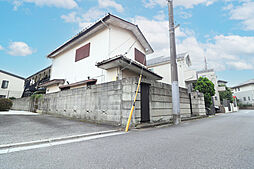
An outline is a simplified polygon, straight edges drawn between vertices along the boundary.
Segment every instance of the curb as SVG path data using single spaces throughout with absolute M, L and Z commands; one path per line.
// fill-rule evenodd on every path
M 201 119 L 209 117 L 210 116 L 204 115 L 202 116 L 190 117 L 181 119 L 181 121 L 189 121 L 194 120 Z
M 170 121 L 171 122 L 167 122 L 155 123 L 148 123 L 140 124 L 134 127 L 136 128 L 133 129 L 137 129 L 150 128 L 164 125 L 170 125 L 174 124 Z
M 31 146 L 39 145 L 44 144 L 49 144 L 64 141 L 76 139 L 85 138 L 87 137 L 99 135 L 106 134 L 114 133 L 119 131 L 121 130 L 108 130 L 106 131 L 97 132 L 78 135 L 63 137 L 53 138 L 47 139 L 36 141 L 25 142 L 19 143 L 8 144 L 4 145 L 0 145 L 0 151 L 3 150 L 15 148 Z

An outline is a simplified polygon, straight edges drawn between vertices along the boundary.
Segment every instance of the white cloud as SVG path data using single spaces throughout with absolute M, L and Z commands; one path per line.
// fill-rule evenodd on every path
M 11 42 L 9 46 L 8 54 L 12 55 L 13 56 L 26 56 L 31 54 L 34 53 L 34 50 L 30 47 L 24 42 Z
M 180 11 L 179 14 L 180 17 L 184 19 L 187 19 L 192 17 L 192 14 L 184 11 Z
M 156 16 L 154 16 L 155 19 L 160 20 L 165 20 L 166 16 L 163 10 L 161 10 L 161 12 L 160 10 Z
M 77 23 L 81 29 L 83 29 L 90 25 L 96 20 L 97 20 L 105 15 L 105 13 L 98 8 L 94 7 L 95 8 L 90 8 L 87 12 L 82 14 L 78 14 L 77 12 L 72 12 L 66 15 L 62 15 L 61 17 L 65 22 L 70 23 Z
M 3 50 L 4 49 L 0 44 L 0 50 Z
M 243 22 L 242 23 L 244 27 L 245 30 L 254 30 L 254 2 L 252 1 L 245 1 L 239 6 L 234 7 L 232 4 L 230 7 L 224 9 L 229 10 L 230 14 L 230 19 L 234 20 L 238 20 Z
M 211 5 L 212 4 L 216 1 L 218 0 L 175 0 L 174 3 L 175 6 L 182 6 L 186 8 L 192 8 L 196 5 L 203 4 L 207 6 Z M 161 7 L 165 7 L 167 5 L 167 1 L 165 0 L 143 0 L 144 6 L 147 8 L 152 8 L 156 6 L 156 5 L 160 5 Z
M 254 69 L 253 65 L 245 62 L 246 61 L 236 61 L 234 62 L 228 62 L 227 64 L 232 66 L 233 67 L 238 70 L 250 70 Z
M 61 17 L 65 22 L 70 23 L 74 23 L 78 21 L 78 19 L 76 15 L 78 14 L 76 12 L 72 12 L 66 15 L 62 15 Z
M 133 22 L 139 26 L 144 35 L 152 45 L 152 47 L 156 50 L 155 53 L 148 57 L 160 56 L 169 54 L 169 50 L 168 49 L 169 45 L 168 30 L 169 30 L 168 25 L 168 21 L 164 20 L 159 20 L 161 21 L 155 20 L 150 20 L 144 17 L 138 16 L 137 17 L 133 19 Z M 186 34 L 179 29 L 177 29 L 176 32 L 176 36 L 180 38 L 181 37 L 186 37 Z
M 90 8 L 87 12 L 82 15 L 83 21 L 91 22 L 92 21 L 97 20 L 106 14 L 105 13 L 105 12 L 99 9 L 94 7 L 95 8 Z
M 22 1 L 16 0 L 14 0 L 13 3 L 14 6 L 13 9 L 14 10 L 16 11 L 18 8 L 18 7 L 22 5 Z
M 192 60 L 194 69 L 201 69 L 204 65 L 203 61 L 205 56 L 207 57 L 210 68 L 214 68 L 219 71 L 229 69 L 243 70 L 247 70 L 254 69 L 249 63 L 252 62 L 251 59 L 254 54 L 254 37 L 244 37 L 236 35 L 227 36 L 220 35 L 213 37 L 212 42 L 202 43 L 198 42 L 198 40 L 194 37 L 189 37 L 182 41 L 178 44 L 177 48 L 179 52 L 185 51 L 190 53 Z
M 98 0 L 99 6 L 99 7 L 103 8 L 107 8 L 110 7 L 114 8 L 119 12 L 123 12 L 124 10 L 123 6 L 122 5 L 117 3 L 113 0 Z
M 24 3 L 33 3 L 37 5 L 38 6 L 52 6 L 60 8 L 72 9 L 78 6 L 78 4 L 74 1 L 76 0 L 15 0 L 13 1 L 14 9 L 15 10 L 17 10 L 19 6 L 20 6 Z
M 241 69 L 245 70 L 249 69 L 253 69 L 254 62 L 252 58 L 254 54 L 254 37 L 249 36 L 229 35 L 231 36 L 219 35 L 212 37 L 210 41 L 203 43 L 197 40 L 193 31 L 181 29 L 177 29 L 176 32 L 177 49 L 177 53 L 181 53 L 188 52 L 190 55 L 194 69 L 199 70 L 204 68 L 204 56 L 206 56 L 208 60 L 209 67 L 217 70 L 218 71 L 229 69 Z M 164 20 L 150 20 L 144 17 L 139 16 L 134 19 L 135 24 L 138 24 L 141 30 L 144 34 L 147 39 L 151 44 L 155 52 L 154 54 L 148 56 L 148 59 L 161 56 L 169 56 L 169 40 L 168 25 L 168 21 Z

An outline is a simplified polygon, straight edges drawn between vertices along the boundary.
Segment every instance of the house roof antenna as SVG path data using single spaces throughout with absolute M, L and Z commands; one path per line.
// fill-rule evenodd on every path
M 204 56 L 205 68 L 205 70 L 208 70 L 208 65 L 206 56 Z

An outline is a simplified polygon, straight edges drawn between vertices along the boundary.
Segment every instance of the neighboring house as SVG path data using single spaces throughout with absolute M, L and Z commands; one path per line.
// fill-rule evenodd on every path
M 40 85 L 44 83 L 49 81 L 50 80 L 51 66 L 50 66 L 46 68 L 42 70 L 41 70 L 25 79 L 25 84 L 24 91 L 22 97 L 26 97 L 30 96 L 35 92 L 39 90 L 43 92 L 47 89 L 44 88 L 41 88 Z
M 178 78 L 179 86 L 183 88 L 193 89 L 192 88 L 192 84 L 196 82 L 199 77 L 206 77 L 214 83 L 215 89 L 215 96 L 213 96 L 213 99 L 216 107 L 218 108 L 219 104 L 220 106 L 219 88 L 216 75 L 213 69 L 206 70 L 200 71 L 196 71 L 190 68 L 191 64 L 191 60 L 189 55 L 188 53 L 185 53 L 177 55 Z M 147 67 L 152 71 L 162 76 L 163 78 L 161 82 L 169 84 L 171 84 L 171 64 L 170 57 L 156 57 L 158 58 L 151 59 L 147 61 Z
M 237 96 L 235 97 L 241 102 L 239 103 L 246 104 L 252 104 L 254 107 L 254 79 L 250 80 L 246 82 L 240 84 L 231 88 L 232 92 L 233 92 L 233 96 Z
M 219 80 L 218 80 L 217 84 L 218 82 L 218 91 L 221 92 L 222 91 L 226 91 L 226 86 L 228 82 L 227 81 Z
M 97 22 L 81 32 L 56 49 L 47 56 L 48 58 L 52 59 L 52 63 L 50 80 L 40 86 L 47 88 L 47 93 L 57 92 L 63 90 L 86 86 L 114 81 L 127 77 L 138 76 L 142 71 L 145 78 L 156 80 L 161 80 L 161 77 L 146 68 L 146 55 L 153 53 L 153 50 L 140 30 L 137 25 L 136 25 L 110 14 L 108 14 Z
M 9 98 L 13 97 L 15 98 L 19 98 L 21 97 L 24 90 L 24 84 L 25 78 L 21 77 L 11 73 L 1 70 L 0 71 L 0 86 L 1 84 L 0 93 L 0 98 Z
M 196 75 L 196 71 L 191 69 L 190 66 L 191 66 L 191 62 L 190 57 L 188 53 L 185 53 L 177 55 L 177 60 L 178 74 L 178 78 L 179 86 L 184 88 L 188 88 L 188 85 L 194 81 L 198 80 L 197 79 Z M 158 57 L 147 61 L 147 67 L 152 71 L 162 76 L 163 78 L 161 81 L 161 82 L 169 84 L 171 84 L 171 64 L 170 57 L 169 57 L 161 56 L 163 57 Z
M 197 78 L 201 77 L 205 77 L 209 79 L 214 85 L 215 91 L 215 96 L 213 96 L 214 105 L 216 106 L 220 106 L 221 104 L 220 105 L 219 89 L 217 78 L 217 77 L 214 70 L 212 69 L 206 69 L 208 70 L 198 71 L 197 72 Z

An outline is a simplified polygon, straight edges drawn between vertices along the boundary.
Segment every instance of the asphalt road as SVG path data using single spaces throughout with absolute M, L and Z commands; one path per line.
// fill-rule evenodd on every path
M 71 136 L 74 135 L 90 133 L 109 130 L 118 129 L 117 127 L 113 127 L 104 125 L 98 125 L 91 123 L 87 123 L 76 120 L 72 120 L 68 119 L 51 116 L 50 115 L 30 113 L 29 115 L 26 115 L 27 112 L 17 114 L 16 115 L 17 111 L 12 111 L 6 112 L 0 112 L 0 145 L 14 143 L 33 141 L 51 138 Z
M 137 168 L 152 169 L 156 168 L 189 169 L 202 169 L 206 168 L 213 169 L 254 169 L 254 111 L 241 111 L 237 113 L 225 114 L 205 119 L 185 122 L 178 126 L 174 126 L 149 129 L 133 130 L 127 134 L 90 140 L 82 142 L 55 146 L 11 153 L 0 155 L 0 169 L 58 169 L 111 168 Z

